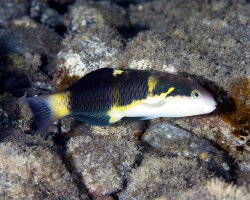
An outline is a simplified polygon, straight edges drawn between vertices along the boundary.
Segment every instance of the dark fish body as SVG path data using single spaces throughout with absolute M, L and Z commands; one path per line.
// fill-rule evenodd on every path
M 28 98 L 27 101 L 34 114 L 35 118 L 39 120 L 39 127 L 42 129 L 46 128 L 50 122 L 68 115 L 83 122 L 93 125 L 106 126 L 116 122 L 125 117 L 141 117 L 145 119 L 150 119 L 158 117 L 180 117 L 208 113 L 215 109 L 216 104 L 211 95 L 205 90 L 197 84 L 187 79 L 180 76 L 162 72 L 153 72 L 138 70 L 117 70 L 110 68 L 104 68 L 91 72 L 70 86 L 65 92 L 53 94 L 45 97 Z M 42 114 L 37 108 L 42 108 Z M 194 106 L 194 108 L 184 108 Z

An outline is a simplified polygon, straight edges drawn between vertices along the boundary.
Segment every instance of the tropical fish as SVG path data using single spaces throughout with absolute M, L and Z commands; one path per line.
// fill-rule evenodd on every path
M 25 99 L 33 113 L 35 120 L 40 131 L 44 131 L 52 122 L 66 116 L 69 116 L 75 119 L 92 125 L 107 126 L 116 122 L 125 117 L 138 117 L 144 120 L 162 117 L 183 117 L 204 114 L 212 112 L 216 107 L 216 103 L 213 97 L 204 89 L 199 85 L 190 80 L 177 75 L 161 72 L 153 72 L 138 70 L 120 70 L 109 68 L 102 68 L 86 75 L 76 82 L 63 92 L 51 94 L 51 95 L 27 98 Z

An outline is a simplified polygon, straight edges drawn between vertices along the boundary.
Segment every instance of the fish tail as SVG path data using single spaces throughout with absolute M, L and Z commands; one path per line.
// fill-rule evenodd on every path
M 32 97 L 24 99 L 24 103 L 25 101 L 29 106 L 33 114 L 35 123 L 37 128 L 38 128 L 38 132 L 43 132 L 55 121 L 70 114 L 69 103 L 69 94 L 65 92 L 66 93 L 58 93 L 46 96 Z

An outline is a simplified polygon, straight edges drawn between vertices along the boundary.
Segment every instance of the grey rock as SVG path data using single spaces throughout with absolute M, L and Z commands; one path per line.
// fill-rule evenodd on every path
M 31 0 L 30 3 L 30 17 L 37 20 L 41 21 L 42 23 L 47 25 L 50 27 L 64 26 L 64 22 L 63 15 L 60 15 L 56 10 L 49 7 L 49 1 L 47 0 Z
M 145 155 L 146 158 L 143 160 L 140 166 L 132 170 L 127 184 L 127 188 L 118 194 L 120 200 L 133 199 L 143 199 L 147 200 L 151 199 L 158 198 L 164 195 L 169 197 L 170 199 L 174 199 L 181 193 L 197 184 L 205 183 L 207 179 L 213 176 L 213 173 L 209 172 L 207 169 L 202 167 L 196 159 L 188 159 L 184 157 L 170 158 L 165 157 L 161 158 L 154 155 Z
M 48 84 L 50 82 L 50 78 L 52 70 L 52 62 L 59 48 L 60 43 L 59 42 L 60 38 L 55 32 L 48 28 L 44 26 L 40 25 L 29 19 L 25 18 L 21 20 L 17 21 L 8 29 L 0 29 L 0 45 L 5 48 L 1 48 L 0 52 L 1 56 L 0 61 L 1 65 L 0 70 L 0 88 L 1 92 L 7 91 L 11 91 L 11 92 L 20 90 L 23 94 L 24 88 L 28 88 L 31 86 L 31 82 L 38 87 L 43 87 L 42 83 Z M 49 84 L 46 89 L 50 91 Z
M 75 186 L 69 173 L 58 156 L 47 149 L 40 147 L 19 146 L 9 142 L 10 143 L 0 143 L 0 156 L 1 160 L 0 165 L 0 198 L 3 199 L 80 199 L 77 187 Z
M 126 25 L 126 12 L 123 8 L 111 3 L 106 1 L 96 2 L 92 1 L 78 0 L 74 5 L 70 7 L 70 11 L 68 15 L 66 15 L 66 24 L 69 30 L 75 32 L 79 32 L 79 33 L 87 31 L 90 28 L 95 28 L 103 26 L 108 26 L 113 28 L 117 28 L 122 27 Z
M 28 15 L 29 9 L 29 1 L 27 0 L 21 0 L 23 1 L 15 0 L 11 0 L 7 1 L 1 0 L 0 3 L 0 26 L 8 26 L 11 21 L 11 20 Z
M 175 156 L 180 155 L 190 157 L 195 157 L 199 155 L 203 152 L 212 152 L 214 153 L 218 151 L 215 147 L 214 147 L 207 141 L 203 139 L 199 138 L 191 133 L 181 128 L 179 128 L 167 122 L 163 122 L 149 127 L 143 135 L 142 139 L 156 149 L 164 152 L 167 153 L 173 154 Z
M 139 121 L 134 120 L 133 122 L 132 120 L 130 121 L 125 122 L 123 121 L 119 122 L 111 126 L 107 127 L 91 126 L 90 129 L 91 134 L 98 135 L 107 135 L 120 138 L 120 137 L 136 135 L 142 133 L 145 128 L 145 124 L 144 121 Z
M 95 136 L 89 137 L 91 136 L 80 136 L 71 138 L 67 146 L 68 148 L 67 152 L 69 157 L 71 157 L 72 163 L 74 167 L 76 172 L 80 174 L 86 186 L 91 194 L 96 197 L 113 194 L 117 192 L 122 189 L 124 179 L 127 174 L 131 169 L 134 162 L 138 154 L 139 154 L 138 149 L 136 146 L 136 142 L 131 138 L 125 137 L 120 138 L 116 138 L 112 136 Z
M 229 180 L 232 178 L 230 173 L 231 168 L 234 166 L 229 162 L 228 157 L 225 153 L 219 150 L 206 140 L 199 138 L 193 134 L 183 129 L 177 127 L 167 122 L 163 122 L 149 127 L 143 135 L 142 139 L 146 142 L 151 146 L 159 151 L 164 154 L 171 156 L 181 156 L 189 158 L 196 158 L 203 162 L 205 167 L 213 171 L 218 176 L 222 177 L 227 180 Z
M 192 134 L 184 129 L 178 128 L 169 123 L 165 122 L 150 126 L 143 135 L 142 139 L 156 149 L 161 151 L 175 155 L 191 156 L 192 157 L 193 156 L 188 154 L 191 153 L 200 153 L 195 150 L 198 150 L 201 145 L 197 146 L 197 144 L 195 145 L 191 145 L 192 141 Z M 198 149 L 193 149 L 196 147 Z
M 249 186 L 245 185 L 239 186 L 235 185 L 232 183 L 227 183 L 222 180 L 216 178 L 208 181 L 203 185 L 198 185 L 180 195 L 177 199 L 180 200 L 184 200 L 188 199 L 191 200 L 202 199 L 206 200 L 219 199 L 226 199 L 231 200 L 238 199 L 245 200 L 249 199 L 250 192 L 249 191 Z
M 76 76 L 81 77 L 90 72 L 97 69 L 105 67 L 118 67 L 117 63 L 120 55 L 123 48 L 121 41 L 121 39 L 117 33 L 117 32 L 110 28 L 106 27 L 102 27 L 99 29 L 91 29 L 84 33 L 70 35 L 63 41 L 63 46 L 57 56 L 57 73 L 58 75 L 54 82 L 60 82 L 62 77 L 66 74 L 71 77 Z
M 130 22 L 133 26 L 137 26 L 147 28 L 151 30 L 153 29 L 162 30 L 166 30 L 168 31 L 175 27 L 178 24 L 184 22 L 188 22 L 190 18 L 194 17 L 198 19 L 198 18 L 202 18 L 219 16 L 223 13 L 232 5 L 232 1 L 228 0 L 222 1 L 218 1 L 214 0 L 207 2 L 201 2 L 198 0 L 192 1 L 178 0 L 180 1 L 168 0 L 156 0 L 154 1 L 143 1 L 136 4 L 131 4 L 129 7 L 129 16 Z M 238 4 L 238 0 L 233 3 Z

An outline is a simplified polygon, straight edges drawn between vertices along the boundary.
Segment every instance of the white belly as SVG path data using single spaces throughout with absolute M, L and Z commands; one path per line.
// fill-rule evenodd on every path
M 149 104 L 145 103 L 139 104 L 135 106 L 124 111 L 123 114 L 124 117 L 146 117 L 150 118 L 165 117 L 181 117 L 193 115 L 192 111 L 194 110 L 194 107 L 189 104 L 189 101 L 187 97 L 186 99 L 184 97 L 177 99 L 172 98 L 164 99 L 163 101 L 155 103 Z
M 158 106 L 142 105 L 138 105 L 132 108 L 127 110 L 123 112 L 124 117 L 146 117 L 150 118 L 167 117 L 174 117 L 179 114 L 176 111 L 176 109 L 170 108 L 172 107 L 165 104 L 162 105 Z

